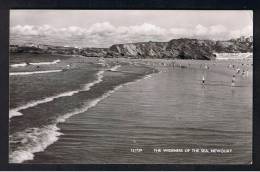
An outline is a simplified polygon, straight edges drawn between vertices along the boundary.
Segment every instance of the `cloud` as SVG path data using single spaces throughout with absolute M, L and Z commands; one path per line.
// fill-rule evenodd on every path
M 128 33 L 131 34 L 131 33 L 133 34 L 148 35 L 161 35 L 165 34 L 166 30 L 162 28 L 148 23 L 145 23 L 141 25 L 131 26 L 129 28 Z
M 89 47 L 107 47 L 113 44 L 120 43 L 134 42 L 153 41 L 168 41 L 174 38 L 192 38 L 205 39 L 226 40 L 232 38 L 236 38 L 242 36 L 249 36 L 253 34 L 252 26 L 247 26 L 241 29 L 233 30 L 228 30 L 225 26 L 221 25 L 213 25 L 208 27 L 198 24 L 193 28 L 189 27 L 183 28 L 178 27 L 174 28 L 168 28 L 168 29 L 148 23 L 144 23 L 140 25 L 124 26 L 115 26 L 108 22 L 101 23 L 96 23 L 85 28 L 83 28 L 76 26 L 72 26 L 60 28 L 56 28 L 49 25 L 36 26 L 28 25 L 18 25 L 10 28 L 11 38 L 15 35 L 19 35 L 19 39 L 28 38 L 30 42 L 34 42 L 33 36 L 44 36 L 44 39 L 37 37 L 36 43 L 37 42 L 45 41 L 46 37 L 48 38 L 46 43 L 50 43 L 52 41 L 56 43 L 60 41 L 60 44 L 74 44 L 78 46 Z M 31 40 L 27 37 L 32 37 Z
M 11 28 L 11 34 L 14 33 L 24 35 L 37 35 L 40 33 L 33 27 L 35 26 L 28 25 L 20 26 L 22 25 L 18 25 Z
M 88 34 L 92 34 L 103 33 L 112 33 L 116 31 L 116 27 L 115 27 L 109 23 L 107 22 L 103 22 L 105 23 L 98 23 L 94 24 L 87 29 L 85 29 Z
M 208 32 L 208 28 L 205 27 L 199 24 L 199 26 L 198 24 L 195 28 L 195 35 L 202 36 L 206 35 L 207 33 L 208 35 L 209 30 Z
M 252 36 L 253 34 L 253 27 L 249 25 L 250 26 L 247 26 L 240 30 L 234 30 L 230 32 L 230 37 L 234 38 L 242 36 Z
M 227 28 L 225 26 L 221 25 L 213 25 L 215 26 L 210 26 L 209 29 L 209 33 L 210 35 L 221 34 L 228 32 Z

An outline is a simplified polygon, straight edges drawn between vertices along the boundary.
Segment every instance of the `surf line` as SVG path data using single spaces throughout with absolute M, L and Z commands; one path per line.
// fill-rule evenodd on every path
M 45 65 L 56 64 L 60 62 L 59 58 L 58 60 L 55 60 L 51 62 L 44 62 L 32 63 L 28 63 L 31 65 Z
M 46 103 L 54 100 L 55 99 L 63 97 L 72 96 L 77 93 L 81 92 L 82 91 L 89 91 L 91 87 L 98 83 L 102 82 L 103 75 L 104 71 L 100 71 L 95 75 L 97 75 L 97 79 L 94 81 L 85 85 L 82 89 L 80 89 L 72 91 L 65 92 L 57 95 L 48 97 L 43 99 L 30 102 L 26 104 L 9 110 L 9 119 L 16 116 L 20 116 L 24 115 L 19 111 L 29 108 L 34 107 L 40 104 Z
M 22 144 L 15 150 L 9 153 L 9 162 L 12 163 L 21 163 L 28 160 L 33 160 L 34 158 L 34 154 L 38 152 L 42 152 L 49 146 L 59 140 L 59 136 L 63 135 L 57 125 L 60 123 L 64 123 L 67 119 L 74 115 L 75 115 L 86 112 L 89 109 L 96 106 L 100 101 L 106 98 L 111 95 L 111 94 L 123 86 L 121 85 L 118 86 L 114 87 L 114 89 L 107 92 L 100 97 L 93 100 L 92 100 L 86 104 L 88 105 L 82 107 L 82 108 L 74 110 L 73 112 L 67 113 L 57 118 L 54 124 L 47 125 L 40 128 L 29 128 L 21 132 L 14 133 L 14 134 L 9 137 L 9 139 L 10 143 L 14 142 L 18 143 L 18 142 Z
M 23 67 L 29 65 L 45 65 L 56 64 L 60 62 L 62 60 L 56 59 L 58 60 L 55 60 L 51 62 L 45 62 L 31 63 L 25 63 L 25 62 L 16 64 L 12 64 L 9 66 L 14 67 Z
M 25 75 L 40 74 L 45 73 L 49 73 L 60 72 L 63 70 L 49 70 L 45 71 L 41 71 L 27 72 L 17 72 L 9 73 L 10 76 Z
M 86 105 L 81 108 L 76 109 L 72 112 L 67 113 L 59 117 L 55 120 L 53 124 L 46 125 L 40 128 L 29 128 L 21 132 L 15 133 L 9 137 L 10 143 L 17 142 L 22 144 L 15 150 L 9 153 L 9 162 L 14 163 L 22 163 L 25 161 L 34 159 L 34 154 L 38 152 L 43 152 L 46 148 L 54 143 L 59 140 L 59 137 L 64 134 L 60 132 L 60 128 L 58 126 L 59 123 L 63 123 L 69 118 L 75 115 L 83 113 L 96 106 L 99 102 L 108 97 L 113 93 L 125 85 L 128 85 L 128 83 L 124 83 L 124 84 L 119 85 L 108 91 L 101 96 L 90 101 L 86 103 Z M 103 75 L 104 71 L 100 71 L 97 75 L 98 75 L 98 79 L 94 82 L 90 83 L 86 85 L 85 89 L 90 89 L 90 87 L 96 83 L 101 82 Z M 129 83 L 135 82 L 152 77 L 150 74 L 138 79 L 133 81 Z M 24 139 L 27 142 L 23 142 Z
M 115 65 L 115 66 L 108 70 L 109 71 L 115 72 L 119 70 L 117 69 L 122 66 L 120 65 Z

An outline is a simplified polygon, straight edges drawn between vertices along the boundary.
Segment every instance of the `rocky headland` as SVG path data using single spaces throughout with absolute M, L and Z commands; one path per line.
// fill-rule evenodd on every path
M 141 42 L 137 43 L 115 44 L 108 48 L 87 48 L 69 47 L 46 45 L 41 44 L 37 45 L 33 44 L 19 45 L 10 45 L 10 53 L 23 53 L 46 54 L 51 54 L 74 55 L 79 55 L 87 57 L 93 57 L 116 58 L 142 58 L 173 59 L 188 59 L 207 60 L 211 60 L 216 58 L 216 53 L 243 53 L 252 52 L 253 48 L 252 37 L 247 38 L 241 37 L 241 38 L 224 41 L 203 40 L 182 38 L 180 39 L 173 39 L 168 42 Z

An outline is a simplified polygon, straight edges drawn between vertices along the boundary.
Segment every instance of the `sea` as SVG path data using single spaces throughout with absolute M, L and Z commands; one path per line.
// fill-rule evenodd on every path
M 184 68 L 160 67 L 158 72 L 135 76 L 130 80 L 126 80 L 131 76 L 123 73 L 133 69 L 117 64 L 106 67 L 93 67 L 80 64 L 74 69 L 63 72 L 60 68 L 51 69 L 44 72 L 31 71 L 26 73 L 20 71 L 10 73 L 10 88 L 11 94 L 9 120 L 10 124 L 9 133 L 9 163 L 50 164 L 180 164 L 252 164 L 252 77 L 236 77 L 236 87 L 231 87 L 231 75 L 219 71 L 215 72 L 211 71 L 203 72 L 197 68 Z M 64 61 L 57 59 L 48 63 L 44 62 L 37 64 L 48 65 L 56 65 Z M 205 85 L 201 84 L 201 75 L 205 75 L 206 80 Z M 12 64 L 11 68 L 22 67 L 27 64 L 21 63 L 22 65 Z

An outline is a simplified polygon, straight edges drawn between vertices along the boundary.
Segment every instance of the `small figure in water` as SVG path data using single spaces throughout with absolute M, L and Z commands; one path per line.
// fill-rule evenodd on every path
M 65 71 L 66 71 L 70 69 L 71 65 L 69 64 L 65 66 L 67 67 L 62 70 Z
M 241 73 L 240 72 L 240 69 L 238 67 L 237 69 L 237 74 Z
M 234 74 L 232 78 L 232 82 L 231 86 L 234 87 L 235 85 L 235 76 Z
M 202 81 L 202 87 L 205 88 L 205 78 L 203 74 Z
M 242 75 L 244 78 L 245 74 L 245 70 L 242 71 Z

